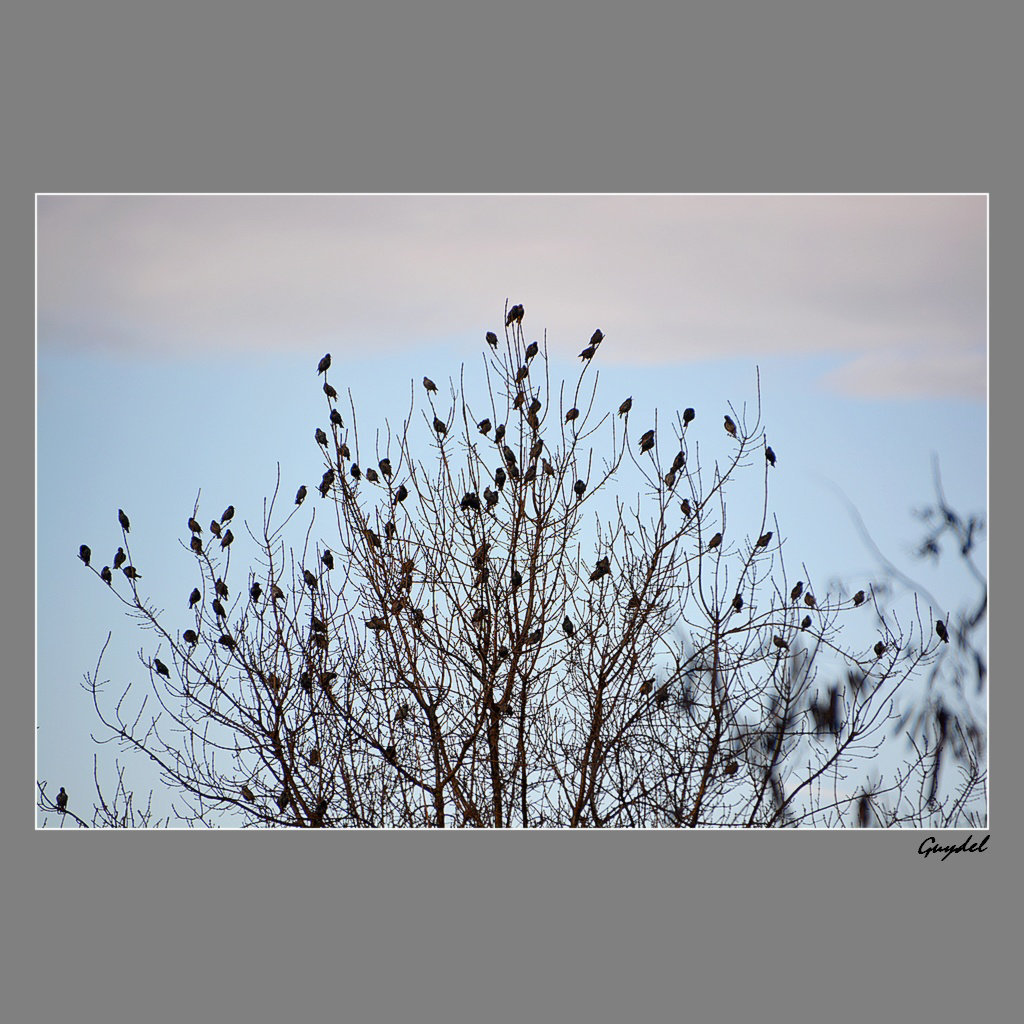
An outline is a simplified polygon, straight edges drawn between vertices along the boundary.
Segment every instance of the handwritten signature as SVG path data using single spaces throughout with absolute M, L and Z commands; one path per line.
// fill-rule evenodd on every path
M 930 854 L 943 853 L 941 860 L 945 860 L 952 854 L 966 852 L 985 852 L 989 837 L 987 833 L 980 842 L 970 842 L 973 838 L 973 832 L 961 844 L 953 846 L 941 846 L 937 844 L 934 836 L 929 837 L 922 842 L 918 849 L 918 853 L 927 859 Z

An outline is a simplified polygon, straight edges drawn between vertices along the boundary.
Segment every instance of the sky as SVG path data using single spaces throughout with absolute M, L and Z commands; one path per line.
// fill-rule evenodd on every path
M 937 458 L 947 499 L 961 512 L 985 514 L 987 497 L 987 197 L 983 195 L 131 196 L 46 195 L 37 204 L 37 777 L 92 803 L 93 754 L 109 762 L 114 750 L 94 746 L 95 716 L 81 682 L 112 632 L 102 674 L 113 692 L 147 676 L 137 654 L 153 655 L 153 642 L 77 558 L 80 543 L 90 544 L 95 564 L 109 564 L 120 541 L 117 509 L 131 516 L 132 559 L 143 574 L 145 595 L 183 629 L 193 580 L 186 523 L 198 495 L 203 526 L 231 503 L 257 529 L 280 467 L 282 500 L 289 505 L 299 483 L 317 484 L 323 468 L 312 431 L 327 420 L 316 362 L 330 350 L 334 386 L 354 394 L 362 439 L 402 421 L 424 373 L 441 385 L 480 379 L 485 330 L 502 331 L 505 303 L 523 302 L 526 337 L 547 342 L 553 376 L 578 372 L 577 354 L 597 327 L 607 336 L 596 361 L 599 399 L 611 408 L 632 394 L 635 418 L 696 407 L 704 458 L 725 458 L 724 411 L 757 408 L 779 461 L 770 479 L 770 507 L 782 526 L 788 570 L 803 566 L 820 581 L 877 579 L 878 565 L 847 511 L 852 502 L 876 544 L 951 611 L 971 601 L 972 592 L 951 558 L 930 569 L 910 557 L 922 531 L 911 512 L 933 500 L 932 467 Z M 133 766 L 137 788 L 149 789 L 153 779 Z M 246 556 L 244 527 L 236 530 L 238 557 Z

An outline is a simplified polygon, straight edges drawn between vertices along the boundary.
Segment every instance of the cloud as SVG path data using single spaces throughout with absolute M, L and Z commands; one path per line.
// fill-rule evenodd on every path
M 986 316 L 986 201 L 984 196 L 168 196 L 42 196 L 39 200 L 38 245 L 40 343 L 196 353 L 210 348 L 363 351 L 366 347 L 390 353 L 442 340 L 478 343 L 485 330 L 499 328 L 503 301 L 525 303 L 527 332 L 537 337 L 545 328 L 553 351 L 569 357 L 598 325 L 608 335 L 603 361 L 656 366 L 731 357 L 834 353 L 851 357 L 844 386 L 864 386 L 886 352 L 890 379 L 911 386 L 975 395 L 984 390 L 985 365 L 976 355 Z M 948 373 L 922 359 L 921 337 L 933 337 L 948 353 Z

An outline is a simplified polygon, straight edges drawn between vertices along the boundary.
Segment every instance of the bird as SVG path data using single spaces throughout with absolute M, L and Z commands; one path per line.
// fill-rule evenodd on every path
M 223 634 L 218 638 L 218 643 L 230 650 L 232 650 L 237 646 L 234 640 L 229 634 Z
M 284 600 L 286 596 L 283 590 L 278 585 L 274 584 L 272 587 L 272 597 L 275 602 L 278 600 Z
M 485 562 L 491 545 L 485 541 L 476 549 L 472 557 L 474 567 L 481 568 Z
M 250 802 L 255 802 L 255 797 L 254 795 L 247 785 L 243 785 L 240 790 L 240 792 L 244 799 Z
M 394 764 L 396 760 L 397 754 L 396 746 L 394 744 L 390 744 L 385 748 L 384 755 L 386 760 L 390 763 Z
M 190 517 L 187 523 L 188 527 L 192 533 L 199 534 L 203 532 L 201 526 L 194 517 Z
M 695 410 L 691 407 L 689 407 L 684 410 L 683 417 L 684 428 L 695 419 Z
M 158 658 L 154 658 L 154 667 L 157 674 L 170 679 L 170 672 L 166 665 Z
M 737 611 L 741 610 L 743 606 L 743 598 L 741 594 L 737 593 L 734 598 L 732 602 L 732 608 Z
M 259 601 L 262 595 L 262 589 L 259 582 L 254 582 L 250 589 L 250 599 L 254 602 Z
M 201 599 L 202 595 L 198 588 L 194 588 L 189 597 L 189 609 L 193 608 Z
M 315 767 L 320 763 L 321 757 L 319 749 L 315 747 L 310 750 L 308 757 L 310 765 Z
M 940 620 L 936 622 L 936 633 L 942 641 L 948 644 L 949 640 L 947 628 L 944 622 Z
M 566 414 L 565 418 L 565 422 L 568 423 L 573 421 L 579 417 L 579 409 L 574 407 L 569 410 Z
M 527 469 L 523 475 L 523 479 L 524 483 L 532 483 L 536 478 L 537 473 L 536 468 L 536 464 L 531 464 Z
M 113 565 L 114 570 L 118 569 L 126 562 L 127 558 L 126 554 L 123 548 L 120 546 L 114 556 Z
M 487 331 L 485 337 L 485 341 L 494 349 L 496 349 L 498 345 L 498 339 L 496 334 L 491 331 Z
M 670 489 L 673 487 L 676 481 L 676 472 L 671 470 L 664 476 L 664 482 L 666 486 Z
M 683 513 L 687 518 L 691 515 L 692 511 L 689 500 L 684 498 L 680 506 Z
M 197 535 L 192 535 L 190 542 L 190 548 L 197 554 L 202 554 L 203 550 L 201 538 Z
M 506 327 L 510 326 L 513 322 L 521 324 L 524 314 L 524 308 L 522 304 L 516 304 L 509 309 L 506 321 Z
M 541 454 L 543 450 L 544 444 L 543 440 L 538 439 L 531 448 L 529 456 L 531 460 L 536 460 Z
M 378 483 L 380 478 L 377 472 L 371 467 L 366 470 L 365 476 L 366 475 L 367 480 L 373 483 Z
M 537 354 L 539 350 L 539 344 L 535 341 L 530 343 L 526 350 L 525 355 L 526 360 L 529 361 L 533 359 Z
M 807 593 L 804 597 L 804 602 L 807 606 L 812 608 L 816 606 L 816 600 L 812 593 Z
M 123 572 L 126 577 L 133 580 L 142 578 L 141 576 L 133 566 L 130 565 L 123 568 Z
M 307 494 L 307 489 L 305 485 L 301 485 L 297 491 L 294 502 L 296 506 L 301 505 Z
M 56 798 L 56 806 L 61 813 L 66 813 L 68 802 L 68 795 L 66 792 L 64 787 L 62 785 Z
M 631 396 L 622 402 L 618 410 L 618 414 L 622 416 L 626 415 L 632 407 L 632 398 Z
M 538 413 L 542 407 L 541 401 L 535 396 L 531 401 L 528 409 L 529 413 L 534 414 Z
M 495 482 L 499 491 L 502 490 L 506 480 L 506 474 L 504 468 L 498 467 L 494 475 Z
M 866 599 L 864 590 L 859 590 L 853 597 L 854 606 L 858 606 L 862 604 Z
M 324 392 L 327 397 L 332 400 L 336 400 L 338 396 L 336 389 L 325 381 L 323 387 Z
M 362 474 L 358 464 L 353 463 L 350 470 L 350 474 L 354 479 L 359 480 Z
M 226 618 L 226 611 L 221 601 L 215 598 L 212 603 L 212 607 L 218 618 Z
M 550 476 L 554 476 L 555 472 L 554 468 L 546 458 L 542 458 L 542 468 L 545 475 Z
M 332 409 L 329 419 L 332 425 L 342 428 L 344 426 L 343 421 L 337 409 Z
M 658 706 L 663 705 L 668 698 L 669 692 L 669 687 L 668 682 L 659 687 L 654 696 L 655 701 Z
M 485 418 L 478 422 L 477 426 L 480 432 L 486 435 L 492 429 L 492 424 L 489 418 Z
M 329 805 L 327 799 L 321 798 L 317 804 L 315 812 L 317 819 L 322 819 L 326 813 Z
M 881 657 L 886 649 L 886 645 L 882 641 L 878 641 L 874 646 L 874 652 L 877 657 Z
M 766 547 L 770 542 L 773 535 L 773 531 L 769 531 L 766 533 L 761 535 L 756 543 L 755 547 Z
M 373 530 L 366 528 L 362 531 L 364 536 L 371 548 L 381 548 L 381 542 L 377 534 Z
M 198 642 L 198 634 L 193 629 L 186 629 L 182 635 L 183 640 L 192 646 L 195 646 Z
M 412 610 L 412 614 L 411 616 L 414 626 L 419 626 L 423 623 L 425 616 L 422 610 L 417 608 Z
M 736 425 L 729 415 L 725 415 L 724 420 L 724 427 L 727 433 L 732 437 L 736 437 Z
M 496 443 L 501 443 L 504 439 L 506 431 L 506 428 L 505 424 L 501 424 L 496 429 L 494 439 Z
M 404 484 L 400 484 L 396 490 L 394 499 L 395 503 L 403 502 L 408 496 L 408 490 Z
M 776 465 L 776 456 L 772 448 L 769 445 L 765 450 L 766 461 L 773 467 Z
M 298 682 L 301 688 L 307 693 L 312 693 L 312 680 L 309 671 L 305 671 L 298 677 Z
M 391 463 L 389 458 L 384 458 L 379 461 L 379 468 L 385 479 L 390 479 L 393 473 Z
M 517 410 L 523 406 L 525 402 L 525 391 L 518 391 L 513 402 L 513 408 Z
M 329 368 L 331 364 L 331 358 L 330 353 L 326 353 L 321 359 L 318 364 L 317 369 L 318 374 L 324 374 Z
M 721 543 L 723 538 L 721 532 L 717 532 L 711 539 L 708 544 L 708 550 L 718 547 Z
M 221 525 L 215 520 L 211 520 L 210 527 L 211 532 L 217 537 L 220 538 L 222 534 Z
M 224 511 L 221 517 L 220 521 L 222 524 L 232 519 L 235 513 L 235 509 L 233 505 L 229 505 Z
M 487 509 L 491 509 L 496 506 L 499 500 L 499 496 L 497 492 L 492 490 L 486 486 L 483 493 Z
M 321 560 L 328 570 L 334 570 L 334 560 L 332 552 L 329 549 L 324 551 L 321 557 Z
M 436 415 L 433 421 L 433 428 L 438 434 L 444 436 L 447 432 L 447 427 L 444 422 L 440 420 Z
M 112 585 L 112 574 L 109 566 L 105 566 L 101 569 L 100 576 L 103 581 L 109 585 Z
M 335 481 L 335 472 L 333 468 L 327 470 L 323 475 L 319 490 L 322 497 L 325 497 Z
M 475 625 L 478 625 L 486 621 L 488 617 L 487 609 L 484 607 L 479 607 L 475 609 L 470 621 Z
M 338 673 L 335 671 L 328 671 L 326 672 L 321 672 L 319 678 L 319 682 L 322 688 L 326 690 L 330 689 L 330 684 L 338 677 Z
M 219 576 L 215 582 L 215 591 L 217 596 L 227 598 L 229 593 L 228 587 Z
M 514 590 L 521 586 L 523 582 L 523 578 L 519 570 L 513 569 L 510 579 L 512 589 Z
M 805 615 L 801 622 L 801 629 L 805 630 L 811 626 L 812 620 L 810 615 Z
M 598 328 L 593 334 L 590 340 L 590 345 L 596 348 L 596 347 L 600 345 L 604 338 L 603 332 Z
M 678 472 L 684 468 L 686 460 L 685 452 L 680 450 L 675 457 L 671 466 L 671 472 Z
M 526 640 L 524 646 L 529 646 L 539 644 L 543 637 L 543 630 L 539 628 L 530 633 Z
M 119 509 L 118 512 L 118 517 L 120 525 L 126 533 L 130 532 L 130 522 L 123 510 Z
M 315 431 L 315 441 L 322 446 L 326 447 L 328 444 L 328 439 L 326 434 L 319 426 Z
M 790 596 L 792 601 L 797 601 L 800 597 L 803 591 L 803 581 L 798 581 L 792 589 Z
M 582 499 L 584 493 L 587 485 L 581 480 L 577 480 L 573 486 L 573 489 L 578 499 Z
M 651 678 L 644 680 L 639 688 L 638 692 L 642 695 L 650 694 L 653 690 L 653 686 L 655 681 L 655 677 L 651 677 Z
M 591 582 L 598 580 L 603 576 L 611 573 L 610 565 L 610 561 L 608 557 L 603 557 L 597 561 L 595 568 L 590 577 Z
M 776 635 L 777 636 L 773 636 L 773 643 L 777 648 L 782 649 L 788 649 L 788 644 L 783 638 Z
M 640 437 L 639 444 L 641 453 L 648 451 L 654 447 L 655 439 L 655 431 L 651 429 L 644 432 Z
M 473 510 L 479 512 L 481 508 L 479 498 L 476 492 L 467 492 L 463 497 L 460 504 L 460 511 Z
M 290 803 L 290 799 L 287 788 L 288 787 L 284 787 L 277 799 L 277 804 L 282 814 Z
M 424 375 L 423 381 L 423 385 L 425 389 L 428 393 L 432 392 L 437 393 L 437 387 L 435 383 L 428 377 Z
M 506 466 L 510 467 L 515 465 L 517 461 L 517 457 L 510 447 L 505 444 L 502 449 L 502 453 Z
M 640 597 L 634 594 L 629 600 L 626 606 L 627 610 L 636 610 L 640 608 L 642 603 Z
M 234 538 L 233 532 L 229 529 L 225 531 L 225 532 L 221 541 L 221 548 L 226 549 L 232 542 Z
M 303 577 L 305 582 L 311 589 L 315 589 L 317 585 L 317 577 L 308 569 L 303 569 Z
M 590 345 L 578 354 L 583 361 L 588 361 L 592 359 L 596 352 L 596 346 Z
M 87 567 L 90 565 L 91 554 L 91 550 L 86 544 L 81 544 L 79 552 L 79 557 Z
M 567 636 L 572 637 L 575 632 L 575 628 L 568 614 L 564 619 L 562 625 L 563 630 Z
M 326 623 L 314 615 L 311 614 L 310 625 L 311 632 L 325 633 L 327 628 Z
M 526 365 L 522 365 L 518 370 L 515 379 L 518 384 L 527 378 L 529 374 L 529 367 Z
M 725 765 L 723 769 L 724 774 L 730 776 L 737 773 L 739 766 L 737 760 L 732 757 Z

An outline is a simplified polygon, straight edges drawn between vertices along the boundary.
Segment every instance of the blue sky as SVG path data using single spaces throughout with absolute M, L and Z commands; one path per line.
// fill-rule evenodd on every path
M 836 490 L 852 500 L 879 546 L 953 611 L 971 598 L 963 575 L 949 563 L 931 571 L 908 556 L 921 531 L 910 510 L 931 501 L 932 454 L 938 455 L 947 497 L 961 512 L 984 512 L 987 492 L 987 201 L 985 196 L 821 196 L 126 196 L 41 196 L 38 204 L 37 471 L 37 775 L 91 803 L 94 720 L 90 700 L 79 686 L 112 629 L 114 635 L 102 672 L 114 691 L 146 676 L 136 652 L 155 653 L 152 635 L 138 631 L 109 592 L 77 560 L 79 543 L 90 544 L 96 565 L 109 564 L 120 541 L 117 508 L 132 517 L 132 553 L 149 599 L 183 629 L 193 577 L 185 524 L 200 489 L 203 527 L 230 503 L 257 527 L 280 462 L 285 507 L 301 482 L 313 486 L 323 472 L 312 431 L 327 420 L 315 364 L 330 350 L 334 385 L 355 394 L 362 438 L 408 414 L 411 381 L 479 376 L 485 330 L 501 331 L 504 302 L 524 302 L 526 337 L 547 340 L 553 375 L 577 373 L 577 354 L 597 326 L 603 330 L 598 397 L 610 408 L 632 394 L 636 417 L 696 407 L 704 459 L 726 452 L 720 418 L 728 405 L 756 407 L 759 368 L 763 421 L 778 458 L 769 500 L 781 524 L 789 573 L 805 562 L 817 580 L 871 578 L 878 572 Z M 237 527 L 236 557 L 246 562 L 245 530 Z M 135 784 L 149 789 L 144 767 Z

